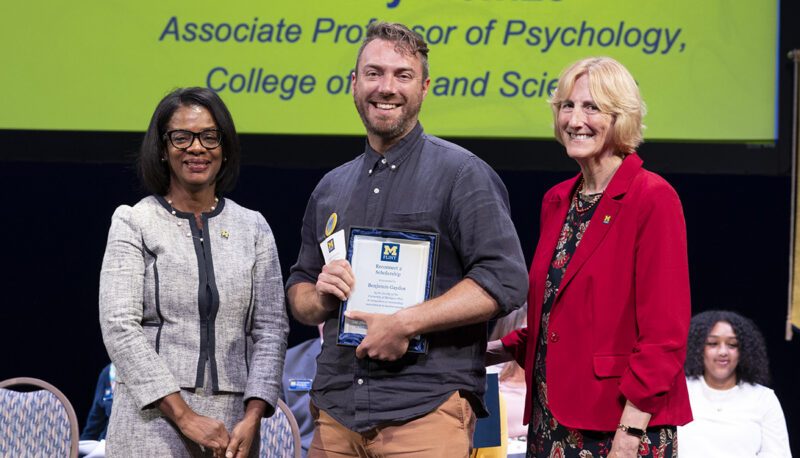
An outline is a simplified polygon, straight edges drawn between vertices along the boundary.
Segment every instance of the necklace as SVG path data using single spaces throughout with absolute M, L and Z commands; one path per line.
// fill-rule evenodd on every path
M 723 412 L 724 409 L 733 405 L 739 394 L 740 388 L 738 384 L 728 389 L 718 389 L 710 387 L 705 380 L 703 376 L 701 376 L 702 392 L 706 400 L 717 412 Z
M 167 200 L 167 202 L 170 207 L 172 215 L 176 215 L 177 211 L 173 206 L 173 200 Z M 214 197 L 214 205 L 210 206 L 210 211 L 214 211 L 219 201 L 219 197 Z M 201 243 L 205 240 L 201 237 L 197 237 L 192 235 L 191 231 L 186 233 L 186 237 L 193 237 L 198 239 Z M 182 221 L 179 221 L 176 223 L 178 227 L 181 227 L 183 223 Z M 200 224 L 199 220 L 200 216 L 197 216 L 198 224 Z M 202 230 L 202 226 L 200 229 Z
M 173 201 L 171 200 L 167 200 L 167 202 L 171 209 L 171 214 L 175 216 L 177 212 L 173 206 Z M 219 201 L 219 197 L 215 197 L 214 200 L 214 204 L 210 207 L 210 211 L 214 211 Z
M 583 176 L 573 196 L 573 204 L 577 213 L 580 215 L 583 215 L 596 205 L 598 201 L 599 201 L 603 194 L 602 192 L 595 195 L 589 203 L 588 205 L 582 208 L 581 207 L 578 202 L 578 194 L 582 191 L 584 183 Z

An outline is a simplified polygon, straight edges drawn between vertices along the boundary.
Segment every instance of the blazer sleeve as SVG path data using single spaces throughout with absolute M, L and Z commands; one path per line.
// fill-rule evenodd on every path
M 171 372 L 144 335 L 142 327 L 145 263 L 145 249 L 140 227 L 135 220 L 132 207 L 120 205 L 113 215 L 100 276 L 99 305 L 99 315 L 103 340 L 110 357 L 118 369 L 120 383 L 124 383 L 130 391 L 137 406 L 141 409 L 180 389 Z
M 620 381 L 620 389 L 623 395 L 640 409 L 652 413 L 658 412 L 666 403 L 666 396 L 683 372 L 690 316 L 690 299 L 685 221 L 680 201 L 673 188 L 658 176 L 648 177 L 639 205 L 635 246 L 634 280 L 635 288 L 634 298 L 638 337 L 629 360 L 629 364 Z
M 287 343 L 288 323 L 284 299 L 283 284 L 277 250 L 271 229 L 262 215 L 257 213 L 256 260 L 253 275 L 253 313 L 251 334 L 254 346 L 244 396 L 245 400 L 253 397 L 262 399 L 274 408 L 281 388 L 281 380 Z

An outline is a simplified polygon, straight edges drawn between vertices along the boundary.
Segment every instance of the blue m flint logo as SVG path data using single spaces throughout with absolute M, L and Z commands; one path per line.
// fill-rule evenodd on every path
M 382 243 L 381 261 L 398 262 L 399 250 L 399 244 L 395 243 Z
M 330 239 L 327 243 L 328 251 L 330 252 L 334 251 L 335 247 L 334 243 L 334 239 Z

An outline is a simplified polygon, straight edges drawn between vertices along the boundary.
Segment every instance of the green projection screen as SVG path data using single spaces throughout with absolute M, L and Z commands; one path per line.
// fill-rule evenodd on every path
M 349 75 L 368 22 L 375 19 L 402 22 L 420 32 L 430 44 L 431 89 L 420 116 L 427 131 L 442 136 L 552 138 L 552 115 L 546 100 L 564 66 L 586 56 L 609 55 L 626 65 L 637 80 L 648 108 L 646 139 L 768 141 L 776 137 L 776 65 L 779 1 L 681 0 L 318 0 L 288 1 L 86 0 L 79 2 L 5 2 L 0 17 L 3 63 L 1 129 L 144 131 L 157 101 L 174 87 L 206 86 L 216 90 L 229 106 L 241 133 L 363 135 L 363 129 L 349 94 Z

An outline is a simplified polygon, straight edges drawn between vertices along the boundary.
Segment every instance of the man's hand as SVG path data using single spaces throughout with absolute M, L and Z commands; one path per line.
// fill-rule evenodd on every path
M 347 300 L 350 296 L 355 285 L 355 278 L 349 262 L 345 260 L 336 260 L 324 266 L 315 283 L 307 282 L 296 283 L 287 289 L 287 297 L 292 315 L 299 321 L 305 324 L 315 326 L 331 317 L 333 312 L 337 311 L 341 301 Z
M 322 270 L 318 277 L 315 287 L 321 303 L 324 308 L 329 311 L 335 310 L 338 306 L 338 301 L 344 301 L 348 299 L 355 284 L 355 277 L 349 262 L 345 260 L 335 260 L 330 263 L 323 266 Z
M 389 315 L 347 310 L 344 314 L 346 318 L 365 322 L 367 326 L 367 333 L 361 343 L 356 349 L 356 357 L 361 358 L 368 357 L 374 359 L 390 361 L 399 359 L 406 353 L 410 340 L 414 335 L 404 322 L 400 312 Z

